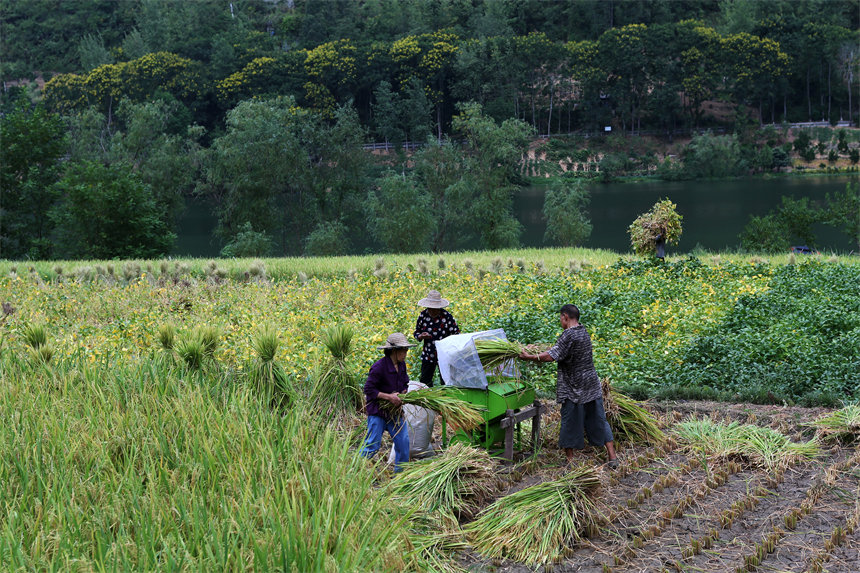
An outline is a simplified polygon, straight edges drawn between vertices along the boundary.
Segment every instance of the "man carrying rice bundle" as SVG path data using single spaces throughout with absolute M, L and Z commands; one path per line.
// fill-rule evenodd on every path
M 380 400 L 388 401 L 395 406 L 399 406 L 403 403 L 398 394 L 407 392 L 409 381 L 405 360 L 409 348 L 416 346 L 408 342 L 405 335 L 401 333 L 394 333 L 388 336 L 386 343 L 378 347 L 385 355 L 371 366 L 364 389 L 368 419 L 368 431 L 364 446 L 359 454 L 367 458 L 372 458 L 381 447 L 383 434 L 386 430 L 393 440 L 395 455 L 394 472 L 402 471 L 402 464 L 409 461 L 410 451 L 410 443 L 407 424 L 399 412 L 393 412 L 381 407 Z
M 606 418 L 602 398 L 602 385 L 593 363 L 592 344 L 587 330 L 579 323 L 580 311 L 575 305 L 567 304 L 560 308 L 560 323 L 564 330 L 553 347 L 539 354 L 532 354 L 526 349 L 520 354 L 519 359 L 543 362 L 556 361 L 558 365 L 556 394 L 558 403 L 562 404 L 559 447 L 564 449 L 568 462 L 573 462 L 573 449 L 584 449 L 584 436 L 588 437 L 589 443 L 596 447 L 605 446 L 608 457 L 607 465 L 614 468 L 618 465 L 612 432 Z

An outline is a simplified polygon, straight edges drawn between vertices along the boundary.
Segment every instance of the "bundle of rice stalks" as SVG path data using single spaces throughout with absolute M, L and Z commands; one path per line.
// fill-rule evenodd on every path
M 480 360 L 485 369 L 492 370 L 502 370 L 508 362 L 518 357 L 525 347 L 518 342 L 499 339 L 486 339 L 475 341 L 477 352 Z
M 659 443 L 665 439 L 665 435 L 659 427 L 655 418 L 650 412 L 643 407 L 643 403 L 635 400 L 613 389 L 608 378 L 604 378 L 602 382 L 603 400 L 606 416 L 616 440 L 621 441 Z
M 468 431 L 484 423 L 483 413 L 473 405 L 449 394 L 445 387 L 435 387 L 399 395 L 404 404 L 412 404 L 435 411 L 445 418 L 446 422 L 450 425 Z M 380 402 L 383 408 L 393 412 L 400 409 L 389 402 Z
M 483 502 L 488 499 L 496 488 L 495 470 L 497 465 L 486 450 L 480 450 L 465 444 L 453 443 L 442 455 L 411 463 L 390 482 L 389 487 L 393 497 L 408 507 L 417 508 L 434 516 L 444 516 L 451 524 L 456 525 L 456 517 L 471 518 Z
M 708 416 L 700 420 L 689 420 L 678 425 L 677 430 L 678 436 L 692 450 L 696 450 L 719 459 L 732 459 L 739 458 L 755 466 L 770 469 L 787 466 L 801 461 L 814 459 L 820 452 L 818 442 L 814 439 L 804 443 L 793 443 L 788 437 L 773 429 L 750 425 L 742 425 L 736 422 L 724 424 L 714 422 Z
M 349 325 L 335 325 L 325 329 L 322 333 L 323 344 L 328 348 L 332 355 L 330 359 L 319 366 L 314 375 L 314 382 L 310 396 L 311 402 L 322 411 L 329 414 L 359 411 L 364 405 L 364 400 L 362 378 L 351 373 L 345 361 L 351 350 L 351 344 L 354 332 Z
M 600 514 L 592 498 L 601 484 L 594 468 L 580 466 L 557 480 L 545 482 L 526 488 L 498 500 L 481 512 L 477 519 L 465 527 L 464 531 L 475 549 L 486 556 L 494 558 L 507 557 L 534 567 L 553 562 L 567 554 L 584 533 L 592 534 L 597 530 Z
M 849 405 L 841 409 L 820 417 L 806 425 L 816 428 L 818 435 L 827 440 L 838 440 L 847 442 L 851 442 L 860 439 L 860 405 Z
M 277 333 L 271 325 L 263 325 L 252 341 L 252 346 L 258 356 L 249 370 L 249 378 L 254 387 L 276 408 L 286 408 L 293 402 L 293 390 L 286 374 L 280 364 L 275 361 L 275 356 L 280 343 Z
M 164 350 L 169 351 L 173 349 L 175 338 L 175 330 L 172 324 L 163 324 L 159 329 L 157 335 L 158 339 Z
M 322 333 L 322 339 L 324 344 L 336 360 L 344 360 L 351 350 L 351 344 L 354 334 L 352 327 L 348 325 L 334 325 L 325 329 Z

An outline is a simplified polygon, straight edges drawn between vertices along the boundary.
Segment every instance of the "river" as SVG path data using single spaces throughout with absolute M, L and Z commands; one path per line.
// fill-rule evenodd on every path
M 812 200 L 823 200 L 826 193 L 842 192 L 849 181 L 858 181 L 858 176 L 809 176 L 800 177 L 742 178 L 729 180 L 672 182 L 656 181 L 629 183 L 589 184 L 590 198 L 589 212 L 593 227 L 592 234 L 583 246 L 629 252 L 628 227 L 633 220 L 662 198 L 668 198 L 677 204 L 679 213 L 683 216 L 683 233 L 679 245 L 670 248 L 669 252 L 689 252 L 698 247 L 713 251 L 735 248 L 739 243 L 738 236 L 752 215 L 763 215 L 780 205 L 781 196 L 808 197 Z M 212 236 L 216 221 L 208 206 L 198 199 L 191 199 L 179 222 L 178 237 L 173 256 L 213 257 L 218 255 L 219 249 Z M 516 216 L 523 225 L 522 245 L 528 247 L 544 246 L 545 223 L 542 212 L 545 186 L 538 185 L 524 188 L 515 197 L 514 205 Z M 824 225 L 817 225 L 818 248 L 822 251 L 848 252 L 856 247 L 848 236 Z

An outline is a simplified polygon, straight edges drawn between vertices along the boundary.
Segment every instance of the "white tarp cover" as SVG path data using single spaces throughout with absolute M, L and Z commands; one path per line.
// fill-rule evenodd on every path
M 459 387 L 484 389 L 488 388 L 487 375 L 479 359 L 474 340 L 497 339 L 507 340 L 504 329 L 496 329 L 486 331 L 453 335 L 435 342 L 439 363 L 440 373 L 446 385 Z M 502 376 L 515 376 L 513 363 L 511 362 L 501 372 Z

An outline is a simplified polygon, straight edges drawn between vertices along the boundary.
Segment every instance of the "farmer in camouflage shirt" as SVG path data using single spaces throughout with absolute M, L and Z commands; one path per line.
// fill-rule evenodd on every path
M 606 419 L 602 398 L 602 389 L 600 380 L 593 364 L 592 345 L 588 332 L 578 321 L 580 313 L 576 305 L 568 304 L 560 308 L 560 323 L 564 330 L 554 346 L 547 351 L 536 355 L 526 350 L 519 355 L 521 359 L 543 362 L 554 361 L 558 363 L 556 398 L 562 406 L 561 426 L 558 446 L 564 449 L 569 462 L 573 460 L 573 449 L 584 449 L 584 436 L 595 447 L 606 446 L 609 467 L 617 467 L 612 431 Z

